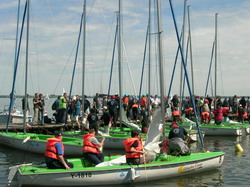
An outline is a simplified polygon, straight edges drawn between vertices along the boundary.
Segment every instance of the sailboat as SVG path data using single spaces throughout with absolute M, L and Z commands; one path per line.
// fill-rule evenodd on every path
M 15 104 L 16 97 L 16 93 L 14 89 L 13 89 L 10 95 L 10 106 L 9 104 L 8 109 L 6 108 L 4 108 L 4 110 L 0 112 L 0 123 L 22 124 L 23 124 L 24 116 L 23 111 L 18 108 Z M 18 55 L 18 40 L 19 32 L 18 34 L 19 20 L 20 2 L 20 0 L 18 2 L 18 9 L 17 20 L 16 39 L 15 47 L 14 64 L 14 73 L 16 70 L 16 66 Z M 28 121 L 32 121 L 32 117 L 33 116 L 30 115 L 26 116 Z M 14 74 L 14 77 L 13 84 L 15 80 L 15 72 Z
M 43 153 L 46 149 L 46 139 L 53 136 L 49 135 L 40 135 L 26 132 L 26 127 L 28 120 L 27 115 L 28 114 L 24 113 L 22 122 L 24 131 L 25 132 L 21 133 L 8 132 L 8 129 L 9 119 L 6 126 L 6 132 L 0 132 L 0 144 L 2 144 L 10 147 L 32 152 L 39 153 Z M 27 77 L 28 55 L 29 25 L 29 0 L 26 1 L 23 17 L 22 26 L 22 27 L 21 31 L 22 31 L 23 31 L 24 23 L 26 15 L 27 15 L 27 29 L 26 50 L 26 66 L 25 87 L 25 95 L 27 95 Z M 67 138 L 64 140 L 65 144 L 71 152 L 67 152 L 70 154 L 75 155 L 80 155 L 82 154 L 81 150 L 82 146 L 82 139 L 72 138 Z M 14 79 L 12 89 L 11 99 L 11 104 L 14 96 L 15 78 Z M 16 76 L 18 61 L 17 62 L 18 54 L 16 58 L 14 77 L 15 76 Z M 21 33 L 19 43 L 18 53 L 19 55 L 22 33 L 22 32 Z M 25 112 L 27 109 L 27 102 L 23 102 L 25 103 Z M 9 111 L 13 110 L 12 109 L 12 103 L 11 105 L 10 103 L 10 107 Z
M 125 156 L 117 156 L 105 157 L 105 162 L 101 163 L 95 167 L 92 167 L 88 161 L 80 159 L 69 159 L 70 162 L 74 163 L 74 168 L 69 170 L 61 169 L 48 169 L 43 165 L 37 165 L 27 164 L 14 166 L 10 168 L 9 176 L 8 179 L 10 184 L 17 180 L 19 185 L 36 185 L 59 186 L 79 186 L 102 185 L 122 184 L 138 182 L 142 182 L 183 175 L 197 173 L 217 168 L 223 163 L 224 156 L 224 152 L 213 152 L 193 153 L 188 156 L 175 156 L 160 154 L 160 148 L 159 146 L 161 135 L 165 138 L 164 134 L 165 130 L 163 124 L 165 115 L 164 114 L 164 105 L 162 105 L 160 110 L 157 111 L 153 118 L 153 121 L 150 127 L 147 139 L 144 148 L 147 154 L 144 156 L 152 158 L 151 162 L 140 165 L 130 165 L 126 164 Z M 163 87 L 162 52 L 161 36 L 162 32 L 160 24 L 160 0 L 156 0 L 157 8 L 158 31 L 159 41 L 159 60 L 161 93 L 162 95 L 164 90 Z M 119 0 L 119 8 L 121 5 L 121 0 Z M 175 20 L 174 15 L 172 10 L 173 18 Z M 169 1 L 172 8 L 171 0 Z
M 213 123 L 211 123 L 212 119 L 209 124 L 200 124 L 200 128 L 202 132 L 203 130 L 205 134 L 211 136 L 212 135 L 219 136 L 217 135 L 226 136 L 240 136 L 250 134 L 250 124 L 244 124 L 234 121 L 230 120 L 229 122 L 225 122 L 221 123 L 224 125 L 216 125 Z M 217 45 L 218 41 L 217 32 L 218 13 L 216 13 L 215 16 L 215 38 L 213 43 L 211 60 L 210 65 L 207 81 L 205 92 L 205 97 L 207 94 L 208 85 L 211 71 L 211 69 L 213 55 L 214 53 L 215 69 L 215 89 L 214 87 L 215 93 L 215 97 L 217 94 Z M 186 118 L 182 118 L 183 123 L 181 125 L 186 128 L 196 129 L 195 124 L 194 122 Z

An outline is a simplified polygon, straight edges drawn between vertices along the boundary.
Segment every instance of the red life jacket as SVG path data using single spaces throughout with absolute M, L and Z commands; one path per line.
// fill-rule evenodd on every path
M 172 114 L 174 116 L 180 116 L 180 112 L 178 111 L 173 111 Z
M 140 106 L 145 106 L 146 108 L 147 102 L 147 98 L 146 97 L 142 97 L 140 101 Z
M 131 147 L 135 141 L 138 141 L 138 146 L 134 149 L 138 151 L 142 151 L 142 149 L 143 149 L 141 141 L 136 137 L 137 138 L 129 138 L 124 141 L 123 142 L 123 143 L 125 147 L 126 154 L 126 158 L 139 158 L 141 155 L 141 153 L 134 153 L 130 151 Z
M 99 146 L 92 143 L 91 144 L 90 138 L 96 136 L 93 134 L 87 134 L 83 136 L 84 142 L 83 141 L 84 145 L 82 151 L 90 152 L 98 154 L 99 152 L 98 147 L 99 149 Z
M 248 117 L 247 111 L 246 113 L 245 111 L 242 117 L 245 119 Z M 239 117 L 239 113 L 236 113 L 236 117 Z
M 223 110 L 222 111 L 224 116 L 228 116 L 229 114 L 229 107 L 223 107 Z
M 193 112 L 193 108 L 189 108 L 184 111 L 188 114 L 194 113 Z
M 210 117 L 210 113 L 208 112 L 202 112 L 202 119 L 206 120 L 207 119 Z
M 59 139 L 54 137 L 52 138 L 47 138 L 46 150 L 45 155 L 45 156 L 55 159 L 59 160 L 57 159 L 59 159 L 57 153 L 55 146 L 56 143 L 61 142 L 61 139 Z M 64 152 L 64 146 L 62 143 L 62 149 Z

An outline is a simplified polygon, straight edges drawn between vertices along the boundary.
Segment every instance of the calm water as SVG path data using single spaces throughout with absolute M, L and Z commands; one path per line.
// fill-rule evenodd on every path
M 225 152 L 225 159 L 222 167 L 216 170 L 211 171 L 194 175 L 189 175 L 181 177 L 161 180 L 129 185 L 122 185 L 125 186 L 164 186 L 175 186 L 179 187 L 190 186 L 190 187 L 203 186 L 250 186 L 250 135 L 246 136 L 238 137 L 221 137 L 217 136 L 213 137 L 212 136 L 208 136 L 204 138 L 205 149 L 211 151 L 221 151 Z M 39 162 L 44 161 L 43 155 L 32 154 L 27 152 L 16 150 L 0 145 L 0 187 L 4 187 L 7 186 L 8 168 L 14 165 L 25 162 Z M 239 142 L 244 150 L 244 153 L 235 153 L 234 142 Z M 191 147 L 192 150 L 196 150 L 198 144 L 192 144 Z M 0 99 L 0 106 L 3 105 L 3 101 L 6 101 L 6 99 Z M 105 153 L 114 152 L 114 151 L 105 150 Z M 116 152 L 119 154 L 119 151 Z M 53 103 L 52 101 L 50 105 Z

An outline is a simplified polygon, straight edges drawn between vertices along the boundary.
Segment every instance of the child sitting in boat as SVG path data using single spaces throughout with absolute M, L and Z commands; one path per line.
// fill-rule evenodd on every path
M 131 138 L 126 139 L 123 143 L 125 147 L 126 155 L 126 160 L 127 164 L 133 165 L 137 165 L 145 163 L 145 160 L 143 156 L 142 156 L 145 152 L 144 153 L 143 146 L 141 141 L 141 137 L 139 140 L 139 131 L 135 130 L 132 130 L 131 133 Z

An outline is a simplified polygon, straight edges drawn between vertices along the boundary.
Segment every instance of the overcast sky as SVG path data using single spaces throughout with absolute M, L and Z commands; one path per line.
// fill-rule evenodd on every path
M 250 39 L 249 35 L 250 27 L 250 2 L 246 0 L 188 0 L 186 5 L 190 5 L 190 15 L 195 94 L 204 96 L 213 45 L 215 34 L 215 13 L 219 13 L 218 18 L 218 40 L 217 61 L 218 65 L 217 78 L 218 84 L 217 91 L 218 95 L 250 95 L 249 83 L 250 79 L 249 73 L 250 51 Z M 30 0 L 31 4 L 30 19 L 28 89 L 29 95 L 38 92 L 45 94 L 61 94 L 63 89 L 68 93 L 70 85 L 76 51 L 76 45 L 79 32 L 80 20 L 83 8 L 83 0 Z M 97 92 L 108 93 L 108 88 L 116 23 L 116 11 L 118 11 L 118 0 L 87 0 L 86 66 L 85 83 L 85 94 L 92 95 Z M 123 94 L 138 94 L 140 82 L 148 18 L 148 0 L 123 0 L 123 8 L 122 12 L 123 22 Z M 12 85 L 18 3 L 18 0 L 0 0 L 0 95 L 10 94 Z M 168 89 L 178 44 L 174 28 L 173 20 L 168 1 L 161 1 L 163 36 L 164 80 L 166 93 Z M 159 94 L 156 36 L 156 15 L 154 2 L 152 5 L 152 25 L 151 94 Z M 24 94 L 26 28 L 24 28 L 16 85 L 16 91 L 18 95 Z M 74 79 L 73 94 L 81 95 L 82 85 L 82 40 L 81 40 Z M 183 0 L 173 0 L 173 6 L 179 31 L 180 33 L 183 22 Z M 116 49 L 111 89 L 111 94 L 118 93 L 118 76 L 117 53 Z M 179 94 L 180 84 L 180 58 L 179 58 L 172 88 L 172 94 Z M 148 80 L 148 54 L 146 60 L 142 92 L 147 94 Z M 19 34 L 24 8 L 25 0 L 21 0 Z M 188 32 L 187 19 L 184 38 L 186 43 Z M 190 77 L 190 58 L 188 57 L 187 64 Z M 214 65 L 212 71 L 212 82 L 214 87 Z M 210 84 L 208 94 L 212 96 Z

